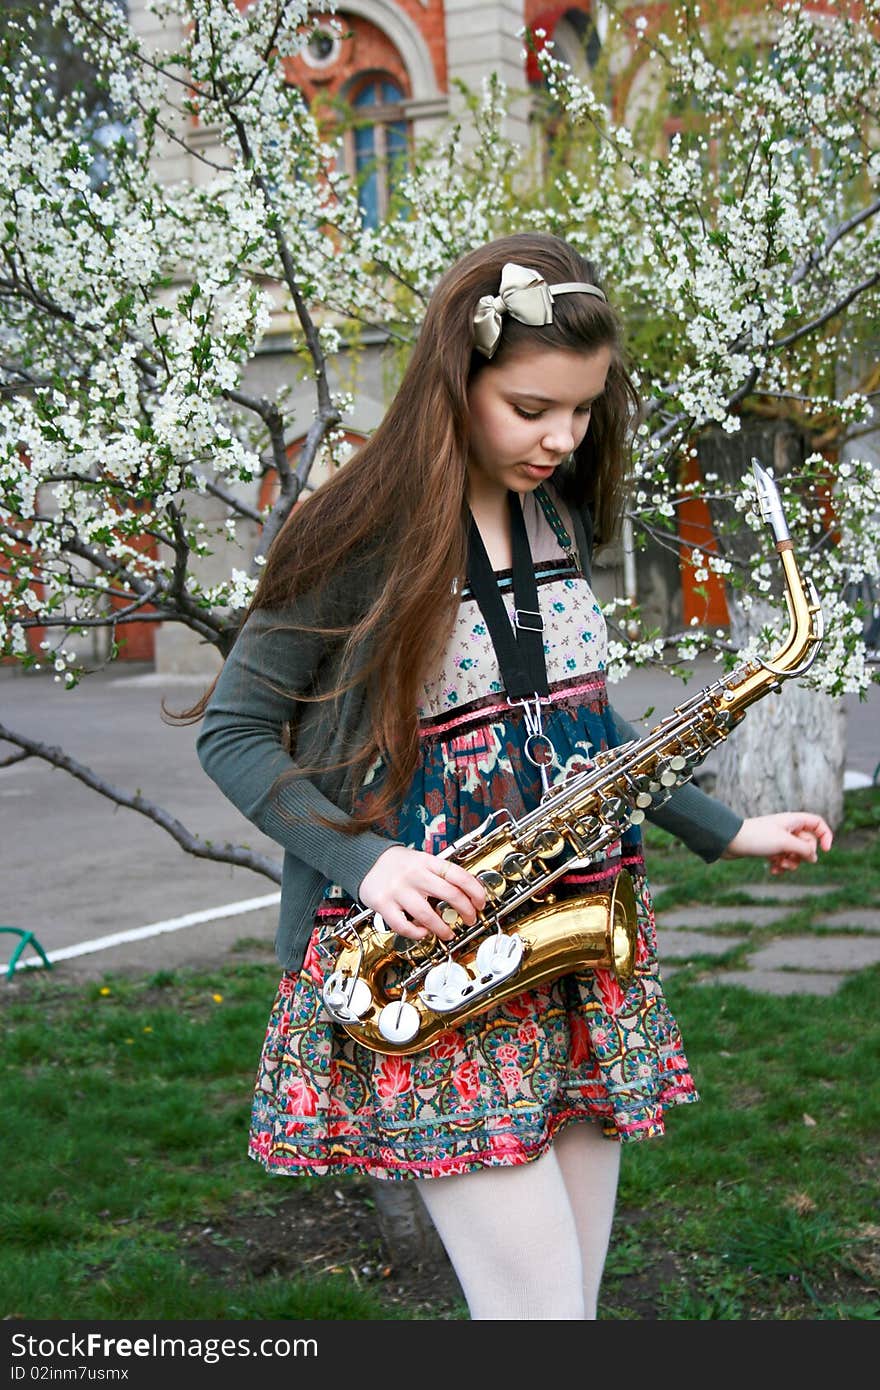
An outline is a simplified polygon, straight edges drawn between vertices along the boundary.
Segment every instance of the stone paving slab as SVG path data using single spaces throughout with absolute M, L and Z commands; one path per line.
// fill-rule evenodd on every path
M 749 969 L 772 970 L 782 965 L 808 970 L 846 972 L 862 969 L 880 962 L 880 941 L 862 937 L 810 935 L 780 938 L 760 948 L 748 957 Z
M 860 907 L 847 907 L 828 915 L 823 914 L 820 920 L 822 926 L 840 927 L 844 926 L 856 928 L 870 932 L 880 932 L 880 909 Z
M 720 906 L 700 905 L 672 908 L 659 915 L 658 923 L 661 930 L 673 930 L 701 928 L 707 930 L 720 925 L 739 924 L 760 927 L 779 921 L 790 915 L 791 907 L 760 906 L 749 904 L 738 906 Z
M 797 994 L 829 996 L 837 992 L 846 978 L 846 974 L 799 970 L 785 971 L 769 971 L 735 970 L 704 977 L 697 982 L 701 986 L 725 986 L 746 988 L 752 992 L 782 997 Z
M 723 954 L 749 939 L 744 936 L 714 936 L 710 934 L 698 932 L 676 931 L 664 935 L 661 927 L 659 935 L 659 953 L 661 964 L 667 959 L 680 959 L 700 955 L 718 955 Z
M 796 902 L 810 898 L 824 896 L 839 891 L 839 886 L 832 884 L 811 885 L 788 881 L 772 881 L 764 883 L 747 883 L 736 885 L 725 885 L 725 891 L 734 892 L 745 895 L 754 900 L 767 900 Z

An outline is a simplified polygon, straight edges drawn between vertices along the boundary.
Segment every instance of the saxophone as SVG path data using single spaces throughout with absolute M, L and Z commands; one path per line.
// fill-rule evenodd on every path
M 441 852 L 481 880 L 488 899 L 474 926 L 467 926 L 452 905 L 439 901 L 437 911 L 457 934 L 447 943 L 431 935 L 413 942 L 389 931 L 379 913 L 355 908 L 320 944 L 335 957 L 335 967 L 323 985 L 323 1003 L 330 1017 L 367 1048 L 385 1054 L 408 1054 L 429 1046 L 440 1033 L 518 993 L 573 971 L 607 968 L 624 987 L 634 974 L 637 931 L 635 894 L 629 872 L 619 872 L 611 890 L 556 900 L 552 885 L 565 874 L 601 861 L 626 828 L 644 820 L 646 811 L 663 803 L 734 729 L 752 703 L 812 666 L 824 633 L 816 589 L 800 576 L 777 488 L 769 474 L 752 459 L 761 517 L 771 527 L 782 566 L 789 623 L 788 637 L 769 660 L 753 657 L 678 706 L 642 739 L 598 752 L 587 770 L 571 774 L 550 786 L 536 809 L 516 819 L 503 807 Z

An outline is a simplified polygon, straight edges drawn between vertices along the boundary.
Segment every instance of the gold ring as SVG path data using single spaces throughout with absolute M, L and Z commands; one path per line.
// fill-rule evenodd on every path
M 445 866 L 440 860 L 438 867 L 435 868 L 435 871 L 441 878 L 446 879 L 446 873 L 444 872 Z

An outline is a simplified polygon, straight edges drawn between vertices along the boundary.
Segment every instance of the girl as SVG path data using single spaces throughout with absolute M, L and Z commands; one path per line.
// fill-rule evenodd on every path
M 591 264 L 552 235 L 504 236 L 459 260 L 437 285 L 403 382 L 373 438 L 288 519 L 272 548 L 245 623 L 208 700 L 197 748 L 204 768 L 241 811 L 285 848 L 277 952 L 284 971 L 269 1023 L 255 1091 L 249 1153 L 271 1173 L 355 1173 L 416 1182 L 462 1284 L 472 1319 L 593 1319 L 612 1220 L 622 1143 L 663 1135 L 667 1108 L 698 1100 L 677 1027 L 663 998 L 651 903 L 637 830 L 628 831 L 600 864 L 560 880 L 558 895 L 605 889 L 624 868 L 634 877 L 640 919 L 636 974 L 626 991 L 604 969 L 570 974 L 445 1031 L 430 1047 L 406 1056 L 377 1054 L 351 1039 L 322 1008 L 321 983 L 333 966 L 320 938 L 359 900 L 403 938 L 453 935 L 435 907 L 443 899 L 471 924 L 486 903 L 482 881 L 437 853 L 503 805 L 516 817 L 538 805 L 551 758 L 553 777 L 586 767 L 594 751 L 638 736 L 609 709 L 605 686 L 606 628 L 589 584 L 592 540 L 610 538 L 622 508 L 626 444 L 639 402 L 623 361 L 618 324 Z M 831 832 L 820 816 L 797 812 L 744 820 L 689 785 L 650 816 L 704 858 L 764 854 L 779 873 L 831 846 Z

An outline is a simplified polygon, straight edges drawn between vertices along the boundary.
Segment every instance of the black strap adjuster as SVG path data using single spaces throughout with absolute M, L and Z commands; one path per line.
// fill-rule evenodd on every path
M 537 611 L 517 608 L 514 611 L 514 626 L 521 630 L 540 633 L 544 632 L 544 622 L 541 613 Z

